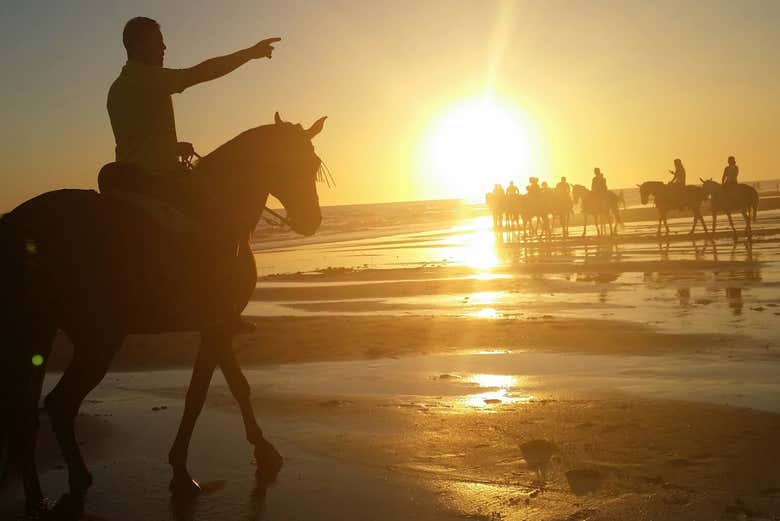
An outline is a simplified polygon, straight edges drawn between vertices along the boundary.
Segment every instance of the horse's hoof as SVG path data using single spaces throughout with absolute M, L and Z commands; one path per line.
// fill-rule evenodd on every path
M 55 503 L 53 507 L 39 518 L 45 520 L 67 521 L 71 520 L 76 521 L 82 517 L 84 510 L 84 497 L 66 493 L 62 495 L 60 499 Z
M 284 459 L 271 443 L 264 439 L 255 444 L 254 456 L 257 466 L 256 474 L 261 477 L 274 478 L 279 472 L 283 464 Z
M 201 491 L 201 487 L 197 481 L 187 476 L 177 478 L 174 476 L 169 485 L 169 489 L 173 497 L 179 499 L 190 499 L 196 497 Z

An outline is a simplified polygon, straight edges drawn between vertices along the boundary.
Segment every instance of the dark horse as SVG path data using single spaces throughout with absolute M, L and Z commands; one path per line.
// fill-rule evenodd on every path
M 179 429 L 168 457 L 173 470 L 171 490 L 175 496 L 195 495 L 199 489 L 186 468 L 187 452 L 195 422 L 203 406 L 213 372 L 218 365 L 238 403 L 261 475 L 274 476 L 282 464 L 282 457 L 264 437 L 252 410 L 249 386 L 230 347 L 240 316 L 256 285 L 257 276 L 248 238 L 260 218 L 269 193 L 283 203 L 291 229 L 306 236 L 315 233 L 322 219 L 315 184 L 323 166 L 310 140 L 323 129 L 324 117 L 308 129 L 282 121 L 277 112 L 274 123 L 246 131 L 201 159 L 180 188 L 187 193 L 188 211 L 199 227 L 188 234 L 173 233 L 126 197 L 85 190 L 58 190 L 32 198 L 1 218 L 0 225 L 0 274 L 6 307 L 0 318 L 2 330 L 2 426 L 0 436 L 8 438 L 24 484 L 28 512 L 34 514 L 45 505 L 34 462 L 39 400 L 46 363 L 57 328 L 67 333 L 73 344 L 73 358 L 59 382 L 44 402 L 68 468 L 70 490 L 54 508 L 64 515 L 78 516 L 92 480 L 74 436 L 74 419 L 84 398 L 102 379 L 126 335 L 200 330 L 201 340 Z
M 583 216 L 583 230 L 582 235 L 586 236 L 588 215 L 593 215 L 598 236 L 606 235 L 605 224 L 609 225 L 610 235 L 613 236 L 617 233 L 617 226 L 622 224 L 618 207 L 619 197 L 612 192 L 608 191 L 601 195 L 588 189 L 584 186 L 580 185 L 574 185 L 572 189 L 573 199 L 574 205 L 581 201 L 581 212 Z
M 726 214 L 735 237 L 738 235 L 732 219 L 731 212 L 738 211 L 743 215 L 746 228 L 745 233 L 748 238 L 752 237 L 752 228 L 751 221 L 756 223 L 759 198 L 758 193 L 754 188 L 746 184 L 737 184 L 732 186 L 722 185 L 712 180 L 705 180 L 700 178 L 703 184 L 702 189 L 711 198 L 712 223 L 712 232 L 716 231 L 717 214 L 722 212 Z
M 689 234 L 694 234 L 697 222 L 701 221 L 706 236 L 709 234 L 701 212 L 701 205 L 707 198 L 705 191 L 700 186 L 687 185 L 682 188 L 657 181 L 648 181 L 638 185 L 642 204 L 647 204 L 652 194 L 659 216 L 657 235 L 661 236 L 661 225 L 664 224 L 668 238 L 669 230 L 667 219 L 667 215 L 670 210 L 679 210 L 690 209 L 694 217 L 693 226 Z

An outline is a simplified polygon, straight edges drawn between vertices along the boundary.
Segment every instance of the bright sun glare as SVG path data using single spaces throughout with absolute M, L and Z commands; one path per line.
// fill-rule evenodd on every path
M 486 97 L 466 102 L 450 110 L 434 123 L 427 145 L 427 174 L 432 176 L 447 196 L 478 200 L 497 183 L 505 185 L 511 180 L 517 182 L 528 173 L 533 159 L 533 135 L 528 120 L 515 106 L 490 97 Z

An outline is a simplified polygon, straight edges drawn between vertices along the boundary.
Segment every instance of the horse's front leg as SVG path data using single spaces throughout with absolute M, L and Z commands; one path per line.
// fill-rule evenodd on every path
M 211 379 L 219 360 L 220 349 L 224 348 L 225 342 L 229 343 L 232 337 L 223 332 L 211 331 L 202 331 L 201 336 L 201 343 L 193 369 L 191 380 L 185 400 L 185 407 L 176 437 L 169 453 L 169 462 L 173 470 L 173 477 L 170 483 L 170 490 L 174 496 L 183 497 L 196 495 L 200 490 L 199 484 L 191 478 L 186 466 L 188 449 L 196 421 L 204 405 Z
M 702 214 L 699 212 L 697 214 L 698 219 L 701 221 L 703 229 L 704 229 L 706 239 L 707 238 L 709 238 L 709 231 L 706 226 L 706 223 L 704 219 Z
M 727 217 L 734 236 L 736 240 L 736 238 L 738 234 L 733 222 L 733 220 L 730 212 L 726 212 Z
M 264 438 L 263 433 L 256 420 L 251 401 L 250 392 L 250 387 L 237 361 L 231 346 L 227 344 L 226 349 L 221 351 L 219 365 L 231 391 L 239 406 L 244 424 L 247 438 L 250 444 L 254 445 L 254 454 L 257 466 L 257 474 L 265 477 L 272 478 L 278 473 L 283 463 L 283 458 L 271 443 Z
M 583 213 L 583 229 L 582 236 L 585 237 L 587 229 L 587 213 Z

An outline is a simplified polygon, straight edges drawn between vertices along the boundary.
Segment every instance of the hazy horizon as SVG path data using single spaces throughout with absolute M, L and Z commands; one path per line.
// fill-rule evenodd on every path
M 765 2 L 652 3 L 604 2 L 489 3 L 447 2 L 377 4 L 298 2 L 236 3 L 218 8 L 212 4 L 87 2 L 53 6 L 12 2 L 2 6 L 2 63 L 5 81 L 0 86 L 5 108 L 0 153 L 4 158 L 0 211 L 7 211 L 35 194 L 62 187 L 94 188 L 98 168 L 113 158 L 113 138 L 105 108 L 106 91 L 126 60 L 120 33 L 128 18 L 141 14 L 159 20 L 167 40 L 167 67 L 185 67 L 250 45 L 267 36 L 282 36 L 272 61 L 251 62 L 229 76 L 174 96 L 179 139 L 193 142 L 203 154 L 249 127 L 270 123 L 277 109 L 288 120 L 310 123 L 322 114 L 330 117 L 315 146 L 336 177 L 337 188 L 320 190 L 323 205 L 478 197 L 497 182 L 513 178 L 523 187 L 529 175 L 588 184 L 594 165 L 602 168 L 614 188 L 629 186 L 646 179 L 666 180 L 674 158 L 682 158 L 691 183 L 701 177 L 720 177 L 727 155 L 736 155 L 744 182 L 776 177 L 780 161 L 774 151 L 780 111 L 773 95 L 780 86 L 780 66 L 776 61 L 780 4 Z M 491 100 L 491 112 L 468 112 L 485 97 Z

